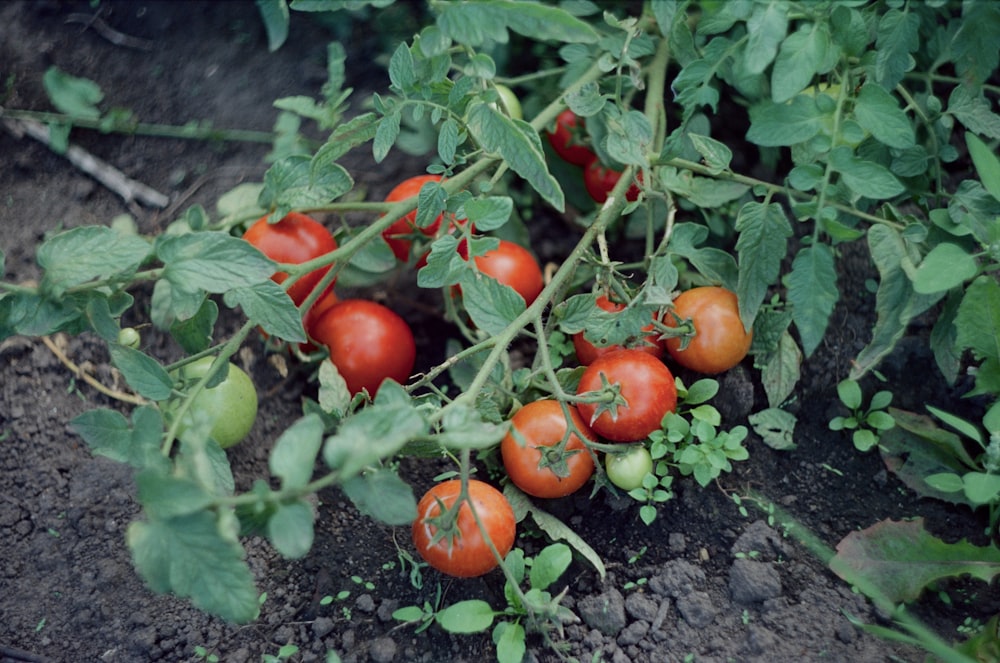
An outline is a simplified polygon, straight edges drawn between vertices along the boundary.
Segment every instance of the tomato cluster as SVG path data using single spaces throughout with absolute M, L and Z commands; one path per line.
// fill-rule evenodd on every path
M 557 116 L 555 126 L 552 131 L 547 132 L 547 138 L 554 151 L 566 162 L 583 168 L 583 184 L 591 198 L 598 204 L 605 203 L 609 194 L 622 176 L 622 172 L 603 164 L 598 156 L 589 146 L 589 139 L 586 132 L 584 118 L 578 117 L 571 109 L 566 109 Z M 640 189 L 634 182 L 626 192 L 626 199 L 631 202 L 638 199 Z

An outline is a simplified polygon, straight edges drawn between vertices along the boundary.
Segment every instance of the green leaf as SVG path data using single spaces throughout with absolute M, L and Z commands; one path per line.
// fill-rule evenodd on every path
M 1000 158 L 977 136 L 970 132 L 965 132 L 965 138 L 969 153 L 973 161 L 982 184 L 987 191 L 1000 202 Z
M 442 628 L 450 633 L 463 634 L 468 634 L 486 631 L 493 623 L 495 613 L 491 606 L 485 601 L 476 599 L 472 599 L 459 602 L 445 608 L 436 613 L 435 619 Z
M 896 98 L 876 83 L 868 83 L 861 88 L 855 102 L 854 115 L 857 122 L 880 142 L 893 148 L 906 149 L 915 145 L 915 137 L 913 127 Z
M 920 20 L 916 12 L 902 12 L 897 9 L 890 9 L 882 15 L 878 25 L 876 42 L 875 75 L 876 80 L 883 88 L 890 89 L 895 87 L 902 79 L 905 73 L 914 67 L 915 62 L 910 54 L 918 49 L 920 42 L 919 34 Z
M 794 414 L 778 408 L 772 407 L 750 415 L 748 419 L 756 434 L 760 436 L 766 445 L 776 450 L 788 450 L 796 448 L 794 437 L 794 430 L 797 420 Z
M 117 344 L 110 344 L 109 348 L 112 362 L 122 373 L 129 385 L 145 398 L 158 401 L 167 399 L 171 394 L 173 386 L 173 381 L 164 368 L 153 358 L 135 349 Z
M 669 191 L 687 199 L 699 208 L 715 208 L 740 198 L 750 189 L 749 185 L 728 181 L 722 181 L 707 177 L 701 177 L 694 175 L 691 171 L 678 169 L 671 167 L 664 167 L 659 170 L 660 183 Z
M 345 380 L 340 374 L 333 362 L 326 358 L 320 364 L 318 373 L 319 385 L 318 401 L 322 411 L 331 414 L 341 417 L 346 413 L 350 405 L 352 397 Z
M 433 438 L 442 446 L 453 449 L 486 449 L 497 444 L 502 440 L 508 429 L 507 425 L 499 425 L 484 421 L 476 409 L 462 404 L 454 404 L 446 411 L 442 421 L 443 431 Z
M 529 124 L 519 120 L 514 120 L 485 103 L 475 103 L 469 109 L 468 125 L 470 132 L 477 142 L 488 152 L 499 154 L 511 169 L 520 176 L 547 202 L 559 211 L 563 211 L 565 207 L 564 195 L 557 181 L 549 172 L 539 137 Z
M 198 608 L 232 622 L 245 623 L 256 618 L 259 610 L 258 595 L 251 572 L 245 560 L 245 553 L 237 538 L 235 519 L 230 516 L 217 518 L 212 511 L 201 511 L 188 515 L 164 520 L 136 521 L 129 526 L 126 539 L 136 567 L 147 583 L 155 592 L 163 593 L 171 591 L 181 597 L 189 597 Z
M 786 329 L 779 337 L 777 350 L 770 355 L 761 369 L 761 380 L 770 406 L 774 408 L 779 406 L 792 395 L 800 377 L 802 360 L 802 353 L 792 336 Z
M 926 483 L 934 489 L 940 491 L 947 493 L 959 492 L 964 490 L 964 483 L 960 475 L 948 472 L 934 474 L 926 477 Z
M 494 278 L 469 271 L 462 281 L 462 299 L 466 310 L 477 327 L 493 335 L 499 334 L 526 309 L 525 300 L 511 287 L 500 283 Z
M 760 74 L 767 68 L 774 59 L 779 47 L 787 33 L 789 8 L 786 3 L 769 2 L 767 3 L 755 3 L 753 10 L 747 22 L 748 40 L 744 55 L 746 70 L 752 74 Z
M 495 627 L 492 634 L 492 638 L 496 647 L 498 663 L 522 663 L 526 652 L 526 636 L 524 627 L 518 622 L 501 621 Z
M 92 280 L 132 274 L 150 254 L 152 246 L 144 239 L 136 235 L 125 235 L 105 226 L 82 226 L 55 234 L 37 248 L 37 263 L 46 270 L 42 283 L 43 289 L 59 297 L 69 288 Z
M 280 504 L 268 520 L 267 525 L 267 536 L 279 553 L 289 559 L 298 559 L 306 555 L 311 548 L 314 538 L 313 511 L 309 504 L 302 499 L 288 504 Z
M 240 307 L 248 318 L 258 323 L 266 333 L 292 343 L 301 343 L 307 340 L 301 317 L 297 308 L 282 286 L 271 280 L 267 280 L 248 287 L 234 288 L 225 293 L 224 300 L 229 307 Z
M 94 82 L 88 79 L 74 77 L 62 71 L 55 66 L 50 66 L 43 76 L 43 85 L 52 103 L 59 111 L 72 117 L 95 120 L 102 115 L 96 105 L 103 100 L 103 94 L 99 86 Z
M 905 244 L 897 231 L 884 225 L 874 225 L 868 231 L 869 252 L 880 274 L 880 280 L 876 298 L 876 324 L 868 345 L 860 352 L 853 365 L 850 375 L 853 379 L 858 379 L 874 366 L 891 351 L 906 329 L 910 321 L 925 310 L 940 298 L 940 294 L 932 295 L 921 295 L 913 291 L 912 285 L 902 266 L 904 258 L 910 259 Z
M 1000 116 L 992 111 L 992 105 L 985 97 L 981 90 L 976 90 L 963 85 L 955 87 L 949 97 L 947 112 L 951 114 L 963 124 L 970 131 L 995 139 L 1000 139 Z
M 626 165 L 644 166 L 649 164 L 647 156 L 653 137 L 653 130 L 648 119 L 640 111 L 632 110 L 622 113 L 609 106 L 605 115 L 607 133 L 603 145 L 611 159 L 618 161 Z
M 858 410 L 861 406 L 863 398 L 861 388 L 856 380 L 846 379 L 837 384 L 837 390 L 839 399 L 843 405 L 852 411 Z
M 139 500 L 145 508 L 147 514 L 154 518 L 168 519 L 178 516 L 183 516 L 197 512 L 209 506 L 214 496 L 195 479 L 173 476 L 157 469 L 148 469 L 139 473 L 136 477 L 137 492 Z
M 185 320 L 179 320 L 170 325 L 170 335 L 188 354 L 195 354 L 205 350 L 211 346 L 214 326 L 218 316 L 218 306 L 215 301 L 206 297 L 202 299 L 201 306 L 193 316 Z
M 804 142 L 816 136 L 821 130 L 825 116 L 819 109 L 814 98 L 806 95 L 799 95 L 792 98 L 790 102 L 777 104 L 769 100 L 751 107 L 750 112 L 751 126 L 747 133 L 747 140 L 761 146 L 789 146 Z
M 970 348 L 978 358 L 1000 359 L 1000 285 L 991 276 L 982 275 L 969 285 L 959 307 L 955 323 L 957 328 L 957 345 L 961 348 Z
M 984 505 L 996 502 L 998 497 L 1000 497 L 1000 476 L 979 472 L 970 472 L 963 476 L 964 492 L 972 503 Z
M 327 438 L 323 451 L 324 460 L 331 469 L 339 470 L 341 477 L 345 480 L 357 474 L 365 468 L 393 455 L 410 441 L 427 433 L 427 424 L 409 402 L 395 404 L 376 404 L 361 411 L 344 421 L 335 435 Z M 391 382 L 385 381 L 379 391 L 379 398 Z
M 156 255 L 165 264 L 163 277 L 175 288 L 188 293 L 203 291 L 213 293 L 222 293 L 234 288 L 251 286 L 269 279 L 276 270 L 276 265 L 248 242 L 223 232 L 200 232 L 176 236 L 161 236 L 156 243 Z
M 862 531 L 849 533 L 837 546 L 837 552 L 830 563 L 831 569 L 851 584 L 874 587 L 892 603 L 911 602 L 917 599 L 925 588 L 940 580 L 968 575 L 989 582 L 1000 572 L 1000 549 L 992 545 L 983 547 L 975 546 L 964 540 L 952 544 L 946 543 L 926 532 L 922 517 L 909 521 L 882 521 Z
M 729 170 L 732 157 L 732 152 L 727 145 L 710 137 L 688 132 L 688 137 L 691 141 L 694 147 L 703 158 L 704 165 L 708 167 L 714 175 Z M 723 184 L 723 182 L 716 181 L 716 184 Z
M 808 86 L 827 57 L 827 51 L 831 48 L 829 33 L 819 24 L 805 24 L 782 41 L 771 75 L 771 100 L 777 104 L 787 102 Z
M 975 260 L 967 251 L 955 244 L 943 241 L 932 249 L 916 269 L 912 277 L 913 287 L 917 293 L 926 294 L 941 292 L 960 285 L 978 274 L 979 268 Z
M 558 543 L 554 543 L 543 549 L 534 559 L 530 571 L 530 588 L 537 590 L 546 590 L 562 576 L 572 562 L 572 552 L 568 545 Z
M 180 449 L 174 458 L 175 473 L 189 478 L 197 482 L 203 490 L 214 496 L 229 496 L 233 494 L 235 483 L 229 461 L 225 451 L 215 442 L 210 440 L 205 436 L 184 435 L 180 441 Z M 161 437 L 158 430 L 157 441 Z
M 566 542 L 592 565 L 602 580 L 606 575 L 606 569 L 600 556 L 575 532 L 556 517 L 532 505 L 529 509 L 529 513 L 537 526 L 553 541 L 561 540 Z M 508 486 L 504 488 L 506 495 L 512 486 Z
M 289 10 L 285 0 L 255 0 L 262 20 L 264 24 L 268 39 L 268 51 L 273 52 L 279 49 L 287 39 L 289 22 Z
M 595 43 L 598 39 L 598 34 L 592 26 L 561 8 L 536 2 L 527 2 L 520 0 L 482 0 L 475 2 L 462 0 L 442 6 L 436 23 L 444 35 L 459 43 L 471 46 L 480 46 L 490 41 L 508 43 L 508 29 L 535 40 L 576 43 Z
M 962 10 L 962 17 L 958 28 L 949 44 L 955 66 L 960 78 L 975 83 L 984 83 L 997 68 L 1000 58 L 996 45 L 1000 36 L 1000 10 L 995 3 L 989 2 L 963 3 Z
M 808 357 L 812 354 L 822 341 L 829 323 L 829 319 L 838 300 L 837 275 L 832 247 L 825 244 L 814 244 L 800 249 L 793 262 L 791 273 L 787 276 L 788 299 L 792 306 L 792 315 L 801 341 L 804 354 Z
M 369 112 L 355 117 L 336 126 L 327 141 L 316 153 L 315 158 L 317 162 L 331 162 L 335 161 L 355 147 L 374 139 L 379 125 L 377 115 Z
M 735 246 L 739 256 L 739 275 L 736 292 L 739 302 L 740 315 L 746 328 L 750 329 L 769 287 L 777 278 L 786 253 L 787 239 L 793 232 L 780 204 L 776 203 L 764 204 L 753 201 L 747 203 L 740 209 L 735 226 L 740 235 Z
M 852 154 L 850 148 L 842 147 L 830 151 L 830 165 L 840 173 L 844 182 L 851 190 L 860 195 L 875 200 L 887 199 L 904 192 L 905 188 L 899 180 L 885 167 L 874 162 L 858 158 Z
M 269 469 L 272 474 L 281 479 L 281 489 L 301 488 L 311 480 L 317 455 L 322 444 L 324 430 L 323 423 L 318 415 L 310 414 L 299 419 L 284 431 L 275 443 L 269 458 Z
M 132 427 L 123 415 L 116 411 L 102 408 L 87 411 L 72 419 L 69 424 L 70 428 L 84 440 L 93 454 L 104 456 L 121 463 L 127 463 L 138 470 L 148 467 L 164 469 L 168 462 L 159 449 L 163 431 L 163 423 L 158 409 L 152 406 L 141 406 L 132 412 Z
M 394 88 L 402 92 L 409 90 L 416 83 L 416 74 L 414 68 L 414 61 L 410 49 L 405 42 L 401 42 L 394 51 L 390 59 L 388 70 L 390 81 Z
M 352 189 L 354 182 L 349 173 L 339 164 L 328 162 L 329 154 L 324 153 L 312 158 L 304 155 L 292 155 L 275 162 L 265 173 L 263 186 L 258 202 L 260 206 L 266 209 L 275 209 L 275 216 L 282 217 L 293 209 L 314 207 L 327 204 Z
M 404 481 L 394 472 L 388 469 L 380 469 L 352 477 L 343 483 L 341 487 L 347 497 L 351 500 L 361 513 L 390 526 L 402 526 L 411 524 L 417 516 L 417 503 L 411 486 Z
M 395 143 L 400 132 L 400 125 L 401 117 L 400 112 L 395 110 L 388 113 L 378 122 L 375 133 L 373 143 L 373 156 L 376 163 L 381 163 L 385 158 Z
M 464 204 L 464 210 L 469 220 L 476 228 L 478 232 L 486 232 L 500 228 L 509 220 L 513 210 L 513 200 L 506 196 L 491 196 L 471 199 Z

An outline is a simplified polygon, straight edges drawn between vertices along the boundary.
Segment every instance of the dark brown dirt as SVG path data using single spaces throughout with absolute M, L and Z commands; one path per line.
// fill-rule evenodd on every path
M 396 549 L 410 550 L 408 530 L 373 525 L 334 489 L 320 495 L 316 543 L 305 560 L 285 561 L 260 538 L 245 541 L 252 570 L 266 599 L 258 622 L 237 627 L 206 616 L 183 601 L 150 593 L 133 569 L 124 540 L 125 527 L 138 515 L 130 469 L 91 454 L 67 428 L 69 419 L 92 407 L 121 407 L 75 379 L 41 342 L 15 337 L 0 347 L 0 661 L 195 661 L 198 646 L 222 661 L 256 661 L 290 643 L 300 648 L 289 660 L 318 661 L 334 650 L 346 661 L 483 661 L 495 658 L 489 635 L 451 636 L 434 627 L 418 635 L 390 619 L 395 607 L 433 601 L 440 586 L 445 603 L 479 596 L 502 608 L 501 576 L 458 582 L 425 570 L 422 587 L 414 587 Z M 881 519 L 923 515 L 934 532 L 949 539 L 977 535 L 982 526 L 967 513 L 920 500 L 887 473 L 876 456 L 856 454 L 849 440 L 826 429 L 836 410 L 835 386 L 864 342 L 874 314 L 863 282 L 874 275 L 863 251 L 847 249 L 840 260 L 842 301 L 829 339 L 808 363 L 795 398 L 797 450 L 778 453 L 752 437 L 751 458 L 707 491 L 684 479 L 651 527 L 641 524 L 635 503 L 581 494 L 547 505 L 602 554 L 610 572 L 603 583 L 583 562 L 571 567 L 567 603 L 583 620 L 566 628 L 567 653 L 581 661 L 768 661 L 922 661 L 921 652 L 873 637 L 851 626 L 844 614 L 879 623 L 871 607 L 793 540 L 784 538 L 753 512 L 742 518 L 727 492 L 757 491 L 788 510 L 830 544 Z M 356 89 L 384 89 L 388 77 L 370 59 L 378 48 L 363 42 L 365 25 L 322 24 L 293 11 L 291 39 L 271 55 L 253 3 L 100 2 L 43 1 L 0 4 L 0 79 L 4 80 L 3 107 L 50 110 L 40 79 L 50 64 L 100 84 L 110 105 L 132 109 L 143 121 L 176 124 L 207 118 L 220 128 L 270 130 L 278 113 L 270 102 L 293 93 L 316 96 L 325 76 L 326 43 L 337 33 L 345 40 Z M 173 205 L 166 213 L 129 207 L 44 145 L 0 131 L 0 244 L 7 255 L 5 280 L 37 279 L 33 248 L 51 230 L 107 221 L 131 210 L 143 232 L 155 232 L 191 203 L 211 207 L 218 196 L 240 182 L 261 180 L 267 146 L 131 137 L 74 130 L 73 142 L 169 196 Z M 298 375 L 283 381 L 255 341 L 241 357 L 262 393 L 261 415 L 249 440 L 230 452 L 235 476 L 243 489 L 267 472 L 267 454 L 275 437 L 301 413 L 301 398 L 310 389 Z M 916 408 L 931 396 L 958 397 L 938 380 L 917 328 L 883 369 L 901 407 Z M 997 611 L 997 592 L 981 583 L 949 584 L 952 606 L 930 595 L 917 608 L 945 638 L 958 638 L 955 628 L 967 617 L 984 620 Z M 412 303 L 406 279 L 368 294 L 387 299 L 414 324 L 423 361 L 441 355 L 444 325 Z M 396 181 L 425 167 L 399 154 L 378 167 L 362 152 L 344 164 L 373 199 L 380 199 Z M 731 425 L 764 403 L 745 370 L 723 376 Z M 103 344 L 86 336 L 69 340 L 66 353 L 109 384 L 113 378 Z M 116 45 L 67 16 L 97 11 L 113 29 L 149 41 L 149 52 Z M 439 467 L 406 460 L 401 472 L 421 493 Z M 152 333 L 147 349 L 168 358 L 178 350 Z M 556 657 L 533 639 L 529 656 L 546 662 Z M 526 527 L 519 544 L 534 552 L 542 544 Z M 536 231 L 548 248 L 560 242 Z M 350 593 L 327 605 L 320 599 Z

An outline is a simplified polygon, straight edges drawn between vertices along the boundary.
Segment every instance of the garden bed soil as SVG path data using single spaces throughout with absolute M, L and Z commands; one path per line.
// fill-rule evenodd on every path
M 374 525 L 333 488 L 319 494 L 315 544 L 304 560 L 285 561 L 260 537 L 245 540 L 250 566 L 265 597 L 258 621 L 236 626 L 206 615 L 182 600 L 149 592 L 133 568 L 123 537 L 128 524 L 140 515 L 130 468 L 92 454 L 66 424 L 85 409 L 122 406 L 78 380 L 40 339 L 11 338 L 0 346 L 0 661 L 197 661 L 203 653 L 227 662 L 259 661 L 288 643 L 298 647 L 292 661 L 319 661 L 333 650 L 345 661 L 484 661 L 496 658 L 489 634 L 450 635 L 435 627 L 420 633 L 390 617 L 395 608 L 434 600 L 440 587 L 443 605 L 476 597 L 503 607 L 502 576 L 497 572 L 476 580 L 453 580 L 425 568 L 422 587 L 416 588 L 396 549 L 412 552 L 408 529 Z M 849 439 L 826 428 L 837 409 L 835 386 L 865 342 L 875 314 L 865 282 L 875 275 L 862 247 L 847 247 L 839 257 L 841 300 L 833 316 L 833 332 L 806 365 L 790 407 L 798 415 L 794 450 L 777 452 L 750 433 L 750 458 L 705 490 L 688 479 L 676 481 L 676 499 L 664 504 L 652 526 L 641 523 L 636 503 L 606 494 L 573 496 L 546 504 L 598 551 L 609 569 L 603 581 L 581 560 L 566 573 L 567 604 L 581 620 L 565 628 L 565 653 L 581 661 L 698 662 L 920 661 L 921 651 L 866 634 L 847 618 L 884 625 L 889 623 L 809 552 L 751 506 L 743 516 L 730 495 L 756 492 L 784 508 L 832 547 L 847 534 L 886 518 L 925 517 L 929 531 L 948 540 L 979 536 L 984 525 L 966 511 L 919 499 L 886 470 L 877 455 L 856 453 Z M 339 29 L 348 52 L 349 84 L 365 90 L 389 85 L 364 29 L 346 30 L 293 12 L 290 39 L 271 54 L 254 3 L 46 2 L 0 4 L 0 74 L 4 80 L 3 107 L 50 110 L 40 79 L 50 65 L 100 84 L 107 105 L 131 109 L 144 121 L 177 124 L 206 119 L 218 127 L 269 131 L 276 120 L 273 99 L 296 94 L 316 96 L 326 76 L 326 45 Z M 50 232 L 132 213 L 142 233 L 156 233 L 190 204 L 212 207 L 217 197 L 241 182 L 261 181 L 268 146 L 115 135 L 76 130 L 72 142 L 170 197 L 166 211 L 128 204 L 39 142 L 0 130 L 0 245 L 6 253 L 6 281 L 37 279 L 34 248 Z M 300 369 L 283 377 L 255 339 L 239 355 L 262 395 L 260 416 L 249 440 L 229 452 L 239 489 L 267 474 L 267 454 L 277 435 L 301 414 L 301 398 L 315 395 Z M 918 409 L 925 402 L 950 403 L 963 392 L 941 383 L 926 347 L 926 330 L 917 327 L 881 368 L 900 407 Z M 363 294 L 386 301 L 412 323 L 424 369 L 443 354 L 443 339 L 452 334 L 433 298 L 418 300 L 412 278 L 401 277 Z M 946 584 L 950 603 L 930 592 L 915 608 L 944 638 L 955 639 L 966 618 L 985 620 L 999 609 L 996 590 L 972 581 Z M 380 200 L 396 182 L 425 170 L 425 161 L 396 152 L 378 166 L 362 148 L 344 163 L 371 200 Z M 766 404 L 748 369 L 739 368 L 723 376 L 719 406 L 731 426 Z M 115 379 L 104 344 L 87 335 L 56 339 L 67 356 L 110 386 Z M 541 214 L 532 223 L 534 246 L 542 259 L 557 259 L 567 240 L 563 221 Z M 420 494 L 445 465 L 408 460 L 400 471 Z M 146 329 L 146 349 L 167 361 L 180 352 L 167 338 Z M 112 32 L 79 22 L 80 15 L 99 16 L 107 28 L 143 41 L 115 44 Z M 531 637 L 528 660 L 556 661 L 556 654 Z M 526 525 L 518 542 L 531 554 L 545 543 Z M 144 317 L 149 293 L 139 289 L 135 312 Z M 239 320 L 223 317 L 220 326 L 234 330 Z

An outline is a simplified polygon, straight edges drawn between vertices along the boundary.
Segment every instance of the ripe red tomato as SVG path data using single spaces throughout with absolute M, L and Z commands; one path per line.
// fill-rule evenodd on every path
M 739 312 L 737 297 L 733 292 L 721 287 L 707 286 L 690 289 L 678 296 L 673 303 L 676 315 L 682 320 L 690 319 L 695 329 L 695 334 L 685 348 L 681 350 L 682 340 L 679 336 L 665 339 L 664 343 L 672 358 L 684 367 L 704 374 L 715 374 L 728 370 L 743 360 L 749 350 L 752 340 L 752 332 L 745 331 Z M 664 322 L 669 326 L 677 326 L 673 316 L 667 315 Z
M 412 242 L 408 237 L 418 230 L 428 237 L 435 235 L 441 225 L 442 215 L 438 216 L 429 226 L 422 228 L 416 226 L 416 209 L 395 222 L 382 232 L 382 236 L 389 245 L 397 259 L 404 262 L 409 258 L 409 253 Z M 422 175 L 409 178 L 396 186 L 386 197 L 385 202 L 398 202 L 409 198 L 418 195 L 423 185 L 428 182 L 441 182 L 441 175 Z
M 586 366 L 590 364 L 598 357 L 623 348 L 624 346 L 615 344 L 601 347 L 596 346 L 586 339 L 583 331 L 573 335 L 572 339 L 578 361 L 582 365 Z M 647 353 L 657 358 L 661 357 L 663 353 L 663 347 L 658 341 L 658 334 L 653 333 L 637 340 L 629 346 Z M 610 301 L 606 295 L 599 295 L 596 301 L 597 306 L 606 311 L 613 312 L 624 310 L 625 306 L 620 303 Z M 651 323 L 642 331 L 653 331 L 654 327 Z
M 261 218 L 248 228 L 242 237 L 271 259 L 280 263 L 301 264 L 337 249 L 337 243 L 330 232 L 322 224 L 303 214 L 291 212 L 275 224 L 269 224 L 266 217 Z M 331 268 L 327 266 L 308 273 L 297 280 L 288 290 L 288 294 L 298 307 Z M 278 271 L 271 278 L 280 285 L 289 277 L 287 273 Z
M 567 435 L 569 427 L 560 402 L 552 400 L 540 400 L 529 403 L 516 412 L 511 419 L 511 425 L 520 435 L 524 443 L 523 447 L 511 431 L 501 441 L 501 454 L 505 468 L 513 483 L 524 492 L 537 497 L 548 498 L 562 497 L 574 492 L 584 485 L 594 472 L 594 462 L 584 443 L 576 433 L 570 433 L 565 452 L 576 452 L 563 456 L 567 476 L 559 476 L 551 466 L 539 467 L 544 448 L 557 446 Z M 570 405 L 568 409 L 573 425 L 591 441 L 597 441 L 574 407 Z
M 502 284 L 512 287 L 525 301 L 528 306 L 535 300 L 544 287 L 542 270 L 533 255 L 525 248 L 515 243 L 501 239 L 498 248 L 475 258 L 476 265 L 482 273 L 493 278 Z M 460 243 L 458 249 L 460 254 L 467 259 L 468 251 L 466 243 Z
M 558 155 L 567 162 L 574 165 L 585 167 L 595 158 L 595 154 L 586 144 L 585 121 L 567 108 L 557 116 L 555 128 L 552 132 L 547 132 L 548 141 Z
M 374 396 L 379 386 L 387 377 L 404 384 L 411 374 L 415 363 L 416 349 L 413 334 L 405 320 L 388 308 L 373 301 L 358 299 L 350 299 L 337 302 L 319 316 L 311 326 L 310 333 L 315 340 L 328 348 L 331 360 L 345 380 L 352 395 L 365 390 Z
M 640 350 L 624 349 L 597 358 L 582 374 L 577 394 L 602 390 L 605 378 L 608 384 L 620 384 L 620 392 L 627 404 L 618 406 L 616 411 L 604 409 L 598 414 L 598 403 L 578 403 L 577 408 L 594 432 L 612 441 L 625 442 L 641 440 L 659 428 L 663 417 L 676 409 L 677 393 L 673 375 L 661 361 Z
M 602 204 L 606 201 L 609 194 L 621 177 L 621 172 L 605 166 L 598 159 L 594 159 L 586 167 L 584 171 L 584 184 L 586 189 L 595 202 Z M 637 200 L 639 195 L 639 188 L 634 182 L 626 192 L 626 199 L 631 202 Z
M 433 543 L 438 527 L 427 521 L 438 516 L 454 504 L 460 493 L 462 481 L 455 479 L 436 484 L 418 502 L 417 517 L 412 526 L 413 543 L 421 557 L 437 570 L 456 577 L 474 577 L 483 575 L 498 565 L 473 515 L 468 501 L 460 506 L 455 524 L 455 536 L 447 536 Z M 468 496 L 488 536 L 503 558 L 511 550 L 515 539 L 515 518 L 512 507 L 502 493 L 488 484 L 475 480 L 468 480 Z

